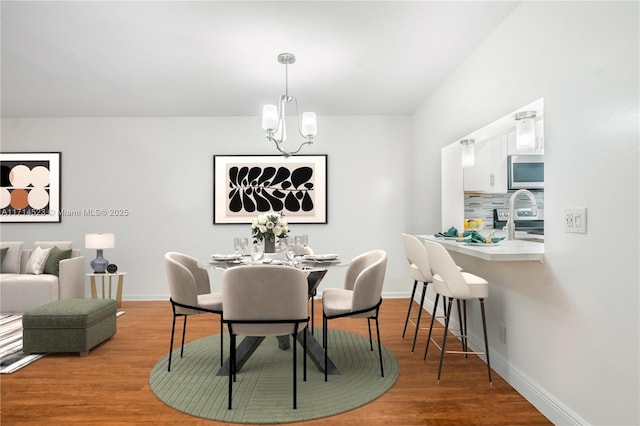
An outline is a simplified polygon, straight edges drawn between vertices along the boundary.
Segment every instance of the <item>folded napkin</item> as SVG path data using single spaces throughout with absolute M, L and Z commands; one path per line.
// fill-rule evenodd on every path
M 468 237 L 470 241 L 481 243 L 486 243 L 486 238 L 488 237 L 485 237 L 478 232 L 473 230 L 471 231 L 465 231 L 463 234 L 463 238 L 467 239 Z M 500 241 L 504 239 L 504 237 L 494 237 L 496 236 L 492 237 L 492 242 L 494 243 Z
M 470 241 L 481 243 L 486 243 L 486 237 L 485 237 L 477 231 L 473 230 L 469 230 L 462 234 L 464 239 Z M 457 229 L 455 227 L 451 227 L 446 232 L 442 232 L 434 234 L 435 237 L 458 237 L 459 234 Z M 492 242 L 495 243 L 504 239 L 504 237 L 496 237 L 492 237 Z
M 443 233 L 441 232 L 434 234 L 435 237 L 457 237 L 458 235 L 458 231 L 455 227 L 451 227 L 450 229 Z

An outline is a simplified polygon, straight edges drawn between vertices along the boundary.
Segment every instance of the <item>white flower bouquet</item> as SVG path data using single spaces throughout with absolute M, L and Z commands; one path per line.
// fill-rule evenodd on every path
M 275 242 L 276 238 L 286 238 L 288 231 L 288 224 L 282 213 L 268 212 L 270 213 L 261 214 L 252 221 L 252 235 L 259 240 L 263 240 L 264 239 L 271 242 Z

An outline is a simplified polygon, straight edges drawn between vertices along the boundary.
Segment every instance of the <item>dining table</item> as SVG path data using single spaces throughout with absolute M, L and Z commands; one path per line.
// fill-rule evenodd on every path
M 200 265 L 215 270 L 224 270 L 229 268 L 252 264 L 285 265 L 297 268 L 306 272 L 309 298 L 315 296 L 319 285 L 329 270 L 346 266 L 351 262 L 340 259 L 338 255 L 308 255 L 300 256 L 292 261 L 286 261 L 281 253 L 266 254 L 262 260 L 252 261 L 250 257 L 241 255 L 212 255 L 211 259 Z M 301 331 L 297 333 L 296 338 L 302 345 L 306 336 L 306 351 L 309 358 L 320 371 L 324 373 L 325 359 L 325 352 L 323 347 L 310 329 L 306 327 Z M 265 339 L 265 336 L 245 336 L 236 349 L 236 369 L 239 371 Z M 286 351 L 290 346 L 290 341 L 288 336 L 277 336 L 279 348 Z M 327 363 L 327 375 L 340 375 L 339 370 L 329 357 Z M 226 359 L 216 374 L 218 376 L 228 376 L 230 360 Z

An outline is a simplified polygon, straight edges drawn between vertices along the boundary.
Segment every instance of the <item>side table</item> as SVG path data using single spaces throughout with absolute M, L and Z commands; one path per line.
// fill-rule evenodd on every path
M 122 304 L 122 291 L 124 276 L 127 272 L 118 272 L 116 273 L 90 273 L 85 275 L 90 276 L 91 290 L 91 297 L 96 300 L 97 296 L 97 292 L 96 277 L 101 277 L 102 291 L 102 298 L 105 298 L 105 278 L 108 278 L 108 297 L 112 299 L 112 281 L 113 277 L 117 277 L 117 287 L 116 296 L 117 308 L 120 308 Z

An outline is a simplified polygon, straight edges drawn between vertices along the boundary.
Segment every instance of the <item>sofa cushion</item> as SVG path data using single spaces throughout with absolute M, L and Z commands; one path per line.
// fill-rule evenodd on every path
M 0 247 L 7 247 L 8 249 L 2 261 L 0 268 L 0 272 L 7 273 L 20 273 L 20 261 L 22 253 L 23 242 L 0 242 Z
M 59 297 L 59 277 L 49 274 L 34 275 L 28 274 L 12 274 L 2 273 L 0 276 L 0 312 L 4 314 L 11 313 L 22 313 L 27 310 L 58 299 Z
M 51 249 L 49 248 L 44 249 L 40 247 L 36 247 L 31 254 L 27 263 L 25 273 L 30 274 L 39 275 L 43 273 L 46 261 L 47 261 Z
M 72 247 L 72 241 L 37 241 L 35 242 L 34 243 L 34 248 L 39 247 L 44 248 L 48 248 L 57 247 L 61 249 L 71 249 Z
M 71 258 L 72 252 L 71 248 L 64 250 L 61 249 L 56 246 L 52 247 L 44 267 L 44 273 L 47 274 L 59 275 L 59 262 L 62 260 Z
M 4 258 L 8 250 L 8 247 L 3 247 L 1 248 L 0 249 L 0 265 L 1 265 Z

